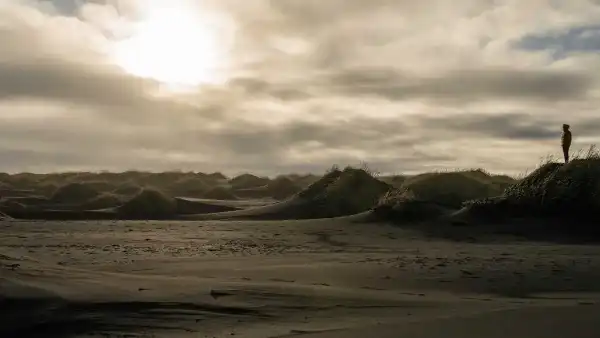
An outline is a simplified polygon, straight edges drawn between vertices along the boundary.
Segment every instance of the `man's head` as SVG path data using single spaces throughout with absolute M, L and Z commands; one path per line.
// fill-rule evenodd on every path
M 569 131 L 570 125 L 566 124 L 563 124 L 563 131 Z

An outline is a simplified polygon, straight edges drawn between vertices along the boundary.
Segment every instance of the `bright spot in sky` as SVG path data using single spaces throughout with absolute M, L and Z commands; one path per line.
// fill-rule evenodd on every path
M 196 86 L 203 84 L 222 82 L 227 59 L 228 36 L 223 36 L 223 23 L 216 14 L 200 7 L 194 2 L 183 0 L 140 0 L 141 20 L 133 24 L 133 32 L 131 36 L 117 43 L 114 53 L 114 61 L 127 72 L 136 76 L 153 79 L 173 88 Z

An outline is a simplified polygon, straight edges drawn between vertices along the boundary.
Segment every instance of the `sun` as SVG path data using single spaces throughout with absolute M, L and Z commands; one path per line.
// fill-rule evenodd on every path
M 198 7 L 186 0 L 142 0 L 141 19 L 132 25 L 132 34 L 127 38 L 117 42 L 114 52 L 114 59 L 116 64 L 132 75 L 152 79 L 172 87 L 192 87 L 207 83 L 219 82 L 223 76 L 223 70 L 226 53 L 225 39 L 215 23 L 216 17 L 207 12 L 203 13 Z

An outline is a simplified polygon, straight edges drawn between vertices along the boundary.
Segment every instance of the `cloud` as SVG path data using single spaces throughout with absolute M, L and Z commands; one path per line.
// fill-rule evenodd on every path
M 595 135 L 600 120 L 594 115 L 600 100 L 600 56 L 596 51 L 600 4 L 590 0 L 485 1 L 473 0 L 419 2 L 404 0 L 294 0 L 266 1 L 202 0 L 202 8 L 233 20 L 237 31 L 229 58 L 228 82 L 203 86 L 192 92 L 169 92 L 157 81 L 135 77 L 118 68 L 107 53 L 119 38 L 127 37 L 139 6 L 152 2 L 139 0 L 101 0 L 0 1 L 0 117 L 0 156 L 5 159 L 0 169 L 42 171 L 76 169 L 174 169 L 274 174 L 284 171 L 322 171 L 334 163 L 342 165 L 366 161 L 381 172 L 405 172 L 462 167 L 484 167 L 493 171 L 518 172 L 533 165 L 530 159 L 561 151 L 556 145 L 564 119 L 572 125 L 576 148 L 598 141 Z
M 72 34 L 67 30 L 76 26 L 85 26 L 90 32 L 94 30 L 75 18 L 60 18 L 64 25 L 52 23 L 53 19 L 30 9 L 30 17 L 30 22 L 26 21 L 27 16 L 20 17 L 12 27 L 0 27 L 0 41 L 7 52 L 0 56 L 0 100 L 12 100 L 53 101 L 71 106 L 76 105 L 86 109 L 95 109 L 106 118 L 115 118 L 121 122 L 147 123 L 164 121 L 167 115 L 176 116 L 183 121 L 191 119 L 218 118 L 221 108 L 213 105 L 198 106 L 188 102 L 158 96 L 162 85 L 154 81 L 138 78 L 126 74 L 114 65 L 107 64 L 99 53 L 84 48 L 80 53 L 77 46 L 64 41 Z M 42 27 L 48 25 L 52 30 L 48 32 L 33 28 L 35 21 Z M 66 42 L 72 50 L 70 55 L 66 55 L 62 47 Z
M 467 101 L 504 100 L 509 99 L 544 100 L 583 99 L 593 83 L 592 79 L 587 74 L 562 72 L 544 70 L 540 71 L 504 69 L 492 69 L 478 70 L 459 70 L 429 78 L 422 78 L 404 75 L 391 69 L 354 69 L 332 75 L 331 80 L 333 88 L 348 94 L 378 95 L 393 100 L 404 100 L 416 98 L 423 98 L 435 100 L 463 102 Z
M 240 89 L 246 94 L 250 96 L 260 95 L 268 99 L 273 98 L 285 101 L 289 101 L 302 100 L 311 97 L 310 87 L 314 85 L 307 82 L 278 83 L 255 77 L 239 77 L 229 80 L 228 83 L 231 90 Z
M 430 128 L 436 128 L 448 131 L 448 130 L 465 135 L 477 137 L 524 141 L 538 141 L 555 140 L 559 139 L 561 133 L 560 126 L 545 120 L 542 116 L 533 117 L 523 112 L 522 113 L 508 112 L 510 113 L 500 114 L 490 116 L 470 114 L 463 114 L 445 118 L 441 117 L 424 119 L 421 123 Z
M 146 123 L 157 120 L 161 121 L 165 119 L 165 114 L 169 113 L 182 119 L 197 118 L 218 118 L 220 112 L 212 107 L 197 107 L 191 104 L 153 96 L 151 91 L 160 89 L 156 83 L 109 71 L 104 71 L 80 64 L 63 62 L 59 60 L 39 60 L 37 61 L 4 63 L 0 64 L 0 96 L 0 100 L 37 100 L 61 102 L 88 108 L 94 108 L 106 117 L 115 118 L 122 122 L 133 122 Z
M 21 98 L 45 99 L 95 105 L 118 106 L 139 105 L 149 101 L 146 94 L 151 85 L 145 81 L 120 74 L 113 74 L 106 72 L 98 72 L 83 65 L 62 62 L 58 60 L 39 60 L 30 62 L 22 62 L 18 61 L 0 65 L 0 76 L 4 79 L 0 85 L 0 99 Z

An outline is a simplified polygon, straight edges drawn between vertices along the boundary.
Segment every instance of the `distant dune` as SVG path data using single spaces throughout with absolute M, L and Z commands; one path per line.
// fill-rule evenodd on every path
M 377 177 L 364 170 L 351 167 L 331 170 L 323 175 L 281 175 L 272 179 L 247 173 L 229 179 L 223 175 L 185 172 L 152 173 L 142 172 L 106 173 L 72 173 L 39 175 L 28 173 L 1 176 L 0 187 L 4 192 L 0 201 L 0 212 L 16 219 L 81 220 L 86 219 L 110 219 L 261 220 L 286 220 L 332 218 L 368 213 L 370 220 L 408 225 L 424 223 L 438 223 L 437 227 L 474 224 L 482 226 L 493 223 L 510 223 L 512 219 L 528 217 L 536 220 L 530 224 L 546 223 L 546 231 L 585 234 L 596 237 L 597 227 L 589 226 L 587 220 L 598 216 L 600 204 L 595 186 L 600 186 L 600 161 L 597 155 L 591 154 L 585 158 L 575 159 L 568 164 L 546 163 L 529 175 L 519 180 L 503 175 L 494 175 L 480 169 L 449 172 L 437 172 L 408 176 L 397 175 Z M 577 226 L 561 227 L 559 219 L 578 219 Z M 505 231 L 515 231 L 508 225 Z
M 275 204 L 243 210 L 212 214 L 207 214 L 195 216 L 187 216 L 186 219 L 206 220 L 213 219 L 310 219 L 338 217 L 356 214 L 366 211 L 375 206 L 380 196 L 390 189 L 389 185 L 378 180 L 363 170 L 351 168 L 347 168 L 342 171 L 334 170 L 328 173 L 305 189 L 286 200 Z

